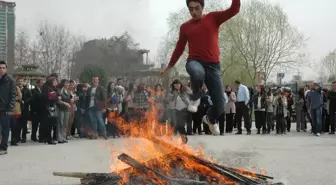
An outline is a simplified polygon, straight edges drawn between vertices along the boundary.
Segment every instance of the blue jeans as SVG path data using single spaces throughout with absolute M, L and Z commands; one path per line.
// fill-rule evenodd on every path
M 0 112 L 0 136 L 2 136 L 2 138 L 0 146 L 0 150 L 7 150 L 8 146 L 8 142 L 10 129 L 10 116 L 5 112 Z
M 322 125 L 322 106 L 321 108 L 311 109 L 311 114 L 313 125 L 312 131 L 314 134 L 321 133 Z
M 191 96 L 191 100 L 195 100 L 200 99 L 202 95 L 201 88 L 204 82 L 208 89 L 210 97 L 213 105 L 208 109 L 207 113 L 210 123 L 215 124 L 218 120 L 219 116 L 221 116 L 224 111 L 225 101 L 223 89 L 222 79 L 221 75 L 220 64 L 218 63 L 210 64 L 212 63 L 206 63 L 194 60 L 192 60 L 187 62 L 186 67 L 187 72 L 190 76 L 191 86 L 193 91 L 193 95 Z
M 103 117 L 103 113 L 101 111 L 94 107 L 90 107 L 88 111 L 89 116 L 90 118 L 92 131 L 94 136 L 98 136 L 98 131 L 102 136 L 106 136 L 106 130 L 105 123 Z

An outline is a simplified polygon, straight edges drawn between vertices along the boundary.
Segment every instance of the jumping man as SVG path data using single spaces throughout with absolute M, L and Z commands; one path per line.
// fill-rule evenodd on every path
M 240 0 L 233 0 L 230 8 L 223 11 L 212 12 L 206 15 L 203 15 L 204 5 L 204 0 L 185 0 L 192 18 L 192 19 L 182 24 L 180 27 L 179 39 L 177 43 L 167 68 L 161 74 L 165 74 L 174 66 L 184 51 L 187 42 L 188 42 L 189 54 L 186 65 L 186 69 L 190 76 L 193 93 L 190 103 L 188 107 L 188 111 L 193 112 L 197 112 L 197 109 L 200 103 L 201 94 L 201 88 L 204 81 L 209 91 L 209 94 L 213 103 L 213 107 L 211 107 L 203 118 L 203 122 L 209 125 L 210 131 L 217 136 L 219 133 L 219 127 L 217 121 L 219 117 L 224 111 L 224 105 L 225 103 L 224 94 L 222 90 L 222 80 L 220 66 L 220 52 L 218 44 L 218 38 L 219 26 L 237 14 L 240 9 Z

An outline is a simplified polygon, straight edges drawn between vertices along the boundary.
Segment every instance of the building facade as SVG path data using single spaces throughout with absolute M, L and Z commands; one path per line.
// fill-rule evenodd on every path
M 0 60 L 4 60 L 7 61 L 9 71 L 12 71 L 14 62 L 14 54 L 15 34 L 15 6 L 16 6 L 15 2 L 0 1 Z

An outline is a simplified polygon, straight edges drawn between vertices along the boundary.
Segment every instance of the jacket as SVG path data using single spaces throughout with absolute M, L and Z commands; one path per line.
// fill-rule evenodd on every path
M 329 108 L 329 112 L 336 112 L 336 90 L 331 90 L 328 92 Z
M 10 112 L 10 115 L 17 116 L 21 115 L 22 113 L 21 108 L 22 94 L 20 89 L 17 85 L 16 87 L 16 100 L 13 112 Z
M 265 103 L 266 105 L 266 112 L 270 112 L 273 113 L 274 109 L 273 100 L 274 98 L 272 94 L 268 95 L 266 95 Z
M 287 98 L 285 97 L 281 97 L 282 104 L 283 106 L 283 111 L 282 109 L 284 117 L 287 117 L 288 110 L 287 109 Z M 276 96 L 274 99 L 273 103 L 274 105 L 274 114 L 276 117 L 277 110 L 279 106 L 279 100 L 280 96 Z
M 231 92 L 229 97 L 227 97 L 227 93 L 225 91 L 225 94 L 224 94 L 227 98 L 227 102 L 225 106 L 225 113 L 227 114 L 236 113 L 236 105 L 235 107 L 236 97 L 235 92 Z
M 261 94 L 260 96 L 261 100 L 260 108 L 258 108 L 258 104 L 259 94 L 258 92 L 257 94 L 255 94 L 253 98 L 253 102 L 254 110 L 257 111 L 265 111 L 266 107 L 266 96 L 265 94 Z
M 107 99 L 107 95 L 106 91 L 102 86 L 98 86 L 96 89 L 95 93 L 93 99 L 94 97 L 94 107 L 96 107 L 98 109 L 102 110 L 106 108 Z M 86 107 L 88 108 L 90 107 L 90 103 L 92 94 L 92 91 L 93 87 L 92 86 L 88 89 L 86 99 Z
M 35 115 L 40 114 L 45 111 L 45 106 L 43 102 L 44 102 L 44 96 L 42 90 L 43 89 L 38 89 L 38 87 L 35 87 L 35 88 L 31 90 L 32 94 L 31 109 L 32 114 Z
M 0 80 L 0 111 L 5 112 L 13 112 L 15 103 L 16 103 L 16 89 L 17 89 L 13 79 L 7 74 L 5 74 Z
M 323 91 L 322 93 L 321 89 L 316 89 L 318 90 L 315 90 L 308 92 L 307 97 L 307 104 L 308 109 L 312 110 L 315 109 L 322 108 L 324 104 L 323 99 Z

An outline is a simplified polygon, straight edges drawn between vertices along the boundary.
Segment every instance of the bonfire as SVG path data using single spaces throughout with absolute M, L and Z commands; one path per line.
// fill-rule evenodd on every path
M 58 176 L 80 178 L 81 184 L 86 185 L 259 185 L 280 185 L 283 183 L 272 183 L 268 180 L 274 179 L 264 174 L 259 174 L 244 170 L 221 165 L 212 159 L 207 158 L 201 149 L 196 150 L 184 143 L 180 137 L 175 136 L 173 129 L 170 124 L 162 125 L 157 122 L 157 112 L 155 108 L 145 114 L 142 120 L 129 122 L 119 119 L 117 123 L 120 131 L 124 133 L 126 139 L 122 139 L 123 145 L 123 149 L 117 150 L 117 146 L 111 149 L 112 162 L 110 173 L 86 173 L 64 172 L 54 172 L 54 175 Z

